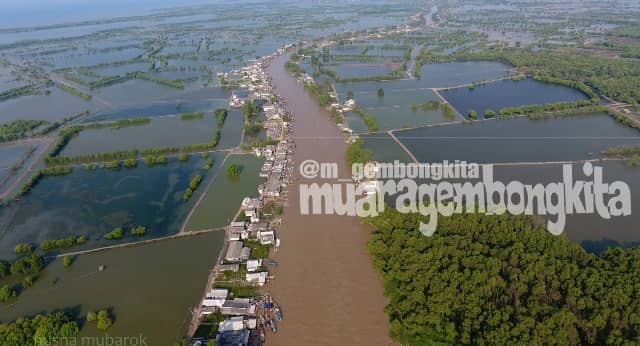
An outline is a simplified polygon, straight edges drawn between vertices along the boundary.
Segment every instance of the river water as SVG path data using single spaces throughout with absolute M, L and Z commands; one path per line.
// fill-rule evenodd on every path
M 370 231 L 355 217 L 318 215 L 306 216 L 300 214 L 299 199 L 299 184 L 320 180 L 305 180 L 298 180 L 289 186 L 289 205 L 285 208 L 284 227 L 279 230 L 278 236 L 282 242 L 282 247 L 275 257 L 279 264 L 275 274 L 276 278 L 267 289 L 283 307 L 286 319 L 275 335 L 268 335 L 268 343 L 274 345 L 347 345 L 387 345 L 391 343 L 388 332 L 388 319 L 384 312 L 385 300 L 381 281 L 375 271 L 365 247 Z M 307 159 L 313 159 L 319 162 L 338 162 L 340 178 L 350 178 L 350 172 L 344 160 L 346 147 L 343 137 L 326 112 L 317 103 L 283 68 L 288 56 L 284 55 L 274 60 L 268 70 L 278 93 L 286 98 L 294 118 L 293 137 L 296 143 L 294 166 Z M 300 179 L 296 167 L 294 177 Z M 322 181 L 337 183 L 335 179 Z

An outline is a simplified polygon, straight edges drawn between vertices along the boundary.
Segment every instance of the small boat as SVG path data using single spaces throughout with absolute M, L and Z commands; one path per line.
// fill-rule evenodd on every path
M 277 266 L 277 261 L 276 261 L 272 259 L 268 259 L 267 261 L 267 265 L 272 265 Z
M 268 321 L 271 328 L 274 333 L 277 332 L 277 327 L 275 321 L 271 320 Z
M 280 309 L 278 305 L 275 305 L 274 310 L 274 314 L 277 322 L 278 320 L 278 322 L 282 321 L 283 317 Z
M 98 271 L 100 272 L 104 271 L 106 267 L 104 266 L 106 265 L 99 265 L 98 267 Z

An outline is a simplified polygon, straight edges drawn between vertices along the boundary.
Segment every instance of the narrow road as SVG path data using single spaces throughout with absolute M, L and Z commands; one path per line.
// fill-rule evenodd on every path
M 55 258 L 59 258 L 67 256 L 74 256 L 93 253 L 119 248 L 132 247 L 144 245 L 167 240 L 184 237 L 191 236 L 217 231 L 225 231 L 226 228 L 216 228 L 210 229 L 190 232 L 181 232 L 168 236 L 143 240 L 139 241 L 123 243 L 113 245 L 90 249 L 71 252 L 62 253 L 55 256 Z
M 394 135 L 393 131 L 387 131 L 387 134 L 404 150 L 411 160 L 415 163 L 419 163 L 417 159 L 413 153 Z
M 523 74 L 516 74 L 505 77 L 497 78 L 490 80 L 486 80 L 475 82 L 458 85 L 454 86 L 444 87 L 430 88 L 435 92 L 445 90 L 455 89 L 464 87 L 468 87 L 472 85 L 476 86 L 495 82 L 512 79 L 515 77 L 522 77 L 525 75 Z
M 51 79 L 54 83 L 59 84 L 65 85 L 76 89 L 84 93 L 91 95 L 91 100 L 96 101 L 101 104 L 110 109 L 114 109 L 116 107 L 112 103 L 94 94 L 90 89 L 86 87 L 73 82 L 66 79 L 62 76 L 57 73 L 53 72 L 48 72 L 49 79 Z
M 389 337 L 389 321 L 383 310 L 386 304 L 381 279 L 375 271 L 370 257 L 365 248 L 371 230 L 362 225 L 357 217 L 329 215 L 300 215 L 299 187 L 300 183 L 339 183 L 336 179 L 315 180 L 301 178 L 296 165 L 293 182 L 288 186 L 289 204 L 285 207 L 283 223 L 277 234 L 283 244 L 274 257 L 279 263 L 274 279 L 265 289 L 282 306 L 285 319 L 279 325 L 278 333 L 267 335 L 267 345 L 388 345 L 392 343 Z M 310 158 L 319 162 L 337 163 L 339 178 L 350 181 L 351 171 L 345 161 L 346 141 L 328 114 L 283 67 L 289 55 L 284 55 L 273 60 L 267 71 L 272 78 L 276 93 L 284 97 L 293 116 L 292 133 L 296 146 L 293 161 L 294 165 Z
M 35 166 L 42 161 L 42 159 L 49 150 L 50 146 L 54 143 L 54 139 L 50 137 L 37 138 L 38 141 L 45 141 L 41 148 L 39 148 L 40 152 L 36 156 L 29 159 L 31 161 L 28 167 L 22 169 L 22 171 L 16 180 L 6 189 L 0 194 L 0 200 L 5 199 L 13 194 L 17 188 L 23 184 L 25 178 L 33 171 Z M 31 139 L 34 141 L 37 139 Z
M 44 71 L 32 65 L 32 62 L 26 60 L 21 57 L 15 56 L 7 56 L 5 57 L 8 62 L 13 65 L 20 68 L 27 68 L 34 71 L 39 71 L 38 75 L 45 79 L 47 78 L 57 84 L 61 84 L 66 86 L 74 88 L 84 93 L 92 95 L 92 100 L 96 101 L 102 104 L 108 108 L 113 110 L 114 105 L 110 102 L 98 96 L 93 94 L 90 89 L 82 85 L 73 82 L 68 80 L 61 75 L 57 73 Z

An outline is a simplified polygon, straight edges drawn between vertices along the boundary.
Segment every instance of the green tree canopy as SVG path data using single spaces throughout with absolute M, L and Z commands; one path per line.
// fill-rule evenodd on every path
M 241 169 L 239 165 L 235 163 L 232 163 L 232 164 L 228 166 L 226 170 L 228 177 L 234 178 L 239 177 L 240 173 L 241 173 Z
M 405 215 L 388 208 L 379 216 L 365 220 L 376 228 L 368 245 L 376 269 L 382 273 L 386 296 L 391 300 L 386 309 L 391 321 L 391 333 L 394 338 L 408 345 L 463 344 L 545 345 L 600 345 L 639 344 L 640 335 L 640 249 L 611 248 L 598 256 L 588 253 L 584 249 L 562 237 L 553 236 L 526 217 L 503 216 L 488 216 L 481 214 L 463 214 L 439 219 L 438 229 L 433 237 L 426 237 L 417 231 L 419 221 L 426 218 L 417 214 Z

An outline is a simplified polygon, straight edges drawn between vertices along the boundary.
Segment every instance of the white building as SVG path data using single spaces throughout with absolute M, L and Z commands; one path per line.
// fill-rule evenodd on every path
M 259 286 L 263 286 L 266 282 L 268 276 L 268 272 L 260 272 L 256 273 L 246 273 L 246 281 L 252 283 L 258 284 Z
M 228 289 L 211 289 L 206 295 L 204 300 L 202 302 L 202 306 L 211 307 L 222 307 L 228 295 Z
M 256 305 L 252 303 L 250 299 L 234 298 L 236 299 L 226 300 L 222 307 L 220 309 L 220 313 L 227 315 L 255 315 Z
M 248 260 L 246 264 L 247 268 L 247 271 L 252 272 L 254 272 L 258 270 L 262 267 L 262 259 L 258 259 L 254 260 Z
M 262 202 L 259 198 L 255 198 L 245 197 L 242 202 L 242 208 L 246 210 L 247 209 L 257 209 L 262 207 Z
M 239 258 L 240 261 L 247 261 L 250 257 L 251 252 L 251 248 L 249 247 L 243 247 L 241 250 Z
M 272 231 L 260 231 L 257 233 L 257 237 L 261 244 L 265 245 L 268 244 L 272 244 L 275 240 L 275 233 Z
M 245 328 L 244 316 L 235 316 L 220 322 L 219 321 L 218 332 L 222 333 L 226 331 L 233 331 L 244 330 Z

